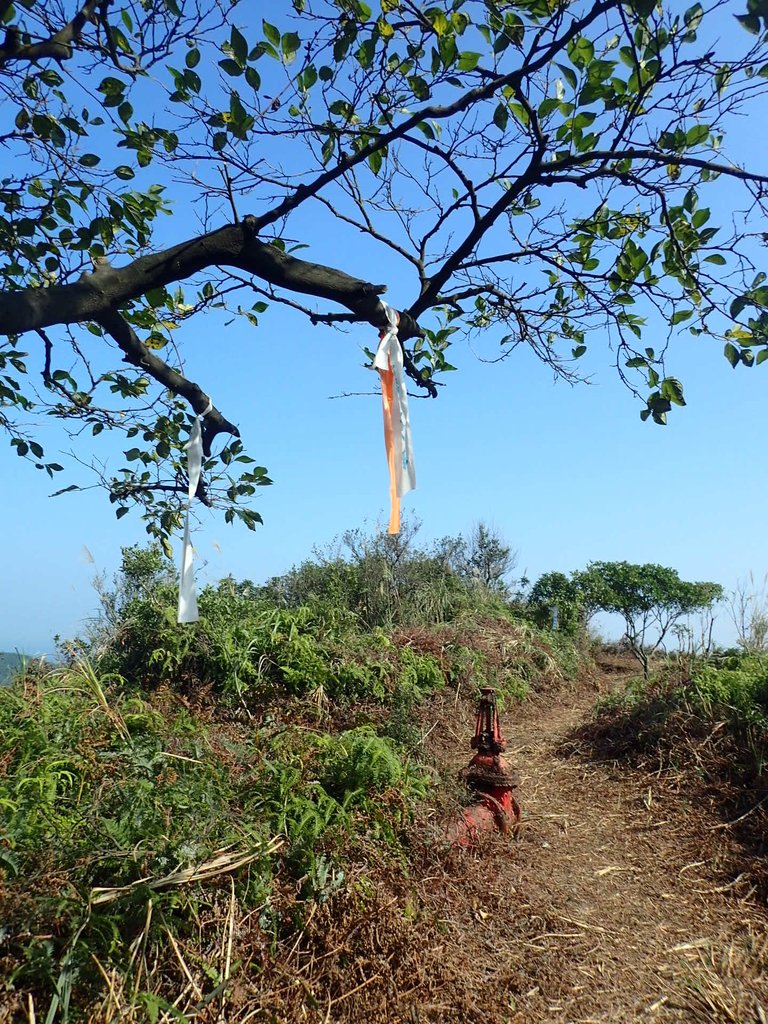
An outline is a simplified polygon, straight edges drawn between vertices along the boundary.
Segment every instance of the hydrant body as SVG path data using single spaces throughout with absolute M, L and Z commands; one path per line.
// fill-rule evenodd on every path
M 470 743 L 475 753 L 463 775 L 466 784 L 475 796 L 475 802 L 466 808 L 454 832 L 453 843 L 463 847 L 474 846 L 482 833 L 497 830 L 506 835 L 521 819 L 521 809 L 513 793 L 518 785 L 518 779 L 503 754 L 506 744 L 500 729 L 495 691 L 487 686 L 482 691 L 477 711 L 474 735 Z

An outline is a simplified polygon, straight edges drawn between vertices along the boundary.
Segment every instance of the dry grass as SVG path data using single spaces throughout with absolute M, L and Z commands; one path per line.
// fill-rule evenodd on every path
M 278 880 L 269 922 L 261 919 L 261 907 L 246 913 L 237 902 L 228 859 L 202 867 L 218 874 L 192 934 L 182 936 L 166 927 L 166 941 L 150 948 L 147 937 L 154 922 L 149 900 L 144 927 L 131 945 L 139 969 L 128 992 L 113 965 L 99 964 L 105 995 L 86 1011 L 89 1024 L 168 1024 L 172 1021 L 289 1024 L 617 1024 L 768 1024 L 768 914 L 756 897 L 750 865 L 732 871 L 738 844 L 733 828 L 715 828 L 710 804 L 691 800 L 682 776 L 665 777 L 656 764 L 620 766 L 615 758 L 598 757 L 576 737 L 595 697 L 591 682 L 546 703 L 514 709 L 503 716 L 512 760 L 520 773 L 525 824 L 517 842 L 495 836 L 473 855 L 446 848 L 443 838 L 446 816 L 456 812 L 454 794 L 415 823 L 407 863 L 397 865 L 378 856 L 374 845 L 348 867 L 346 887 L 322 905 L 301 902 L 295 884 Z M 467 762 L 472 708 L 447 694 L 431 703 L 425 742 L 450 778 Z M 0 1012 L 0 1021 L 39 1021 L 34 1005 L 22 1000 Z M 160 991 L 175 993 L 171 1002 L 152 1001 Z

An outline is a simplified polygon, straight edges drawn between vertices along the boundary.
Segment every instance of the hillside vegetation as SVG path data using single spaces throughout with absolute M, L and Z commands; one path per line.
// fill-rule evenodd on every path
M 312 561 L 261 588 L 229 579 L 200 594 L 201 622 L 185 629 L 175 624 L 176 585 L 161 555 L 150 549 L 125 549 L 122 574 L 113 587 L 101 586 L 103 614 L 88 636 L 65 644 L 66 664 L 50 671 L 32 670 L 0 695 L 2 842 L 0 849 L 0 896 L 5 921 L 0 949 L 0 1019 L 80 1020 L 246 1020 L 265 1012 L 271 1020 L 325 1019 L 330 1004 L 357 984 L 354 962 L 306 966 L 300 988 L 295 983 L 295 957 L 317 940 L 316 928 L 341 937 L 389 904 L 388 927 L 403 936 L 402 963 L 390 965 L 395 978 L 418 953 L 417 908 L 392 907 L 388 893 L 418 865 L 440 855 L 446 822 L 462 796 L 453 778 L 444 778 L 424 748 L 425 714 L 433 718 L 475 696 L 479 685 L 493 684 L 507 708 L 531 689 L 553 688 L 578 670 L 581 654 L 571 641 L 559 642 L 513 611 L 503 581 L 463 574 L 455 563 L 379 538 L 349 557 Z M 375 959 L 377 952 L 363 941 L 355 957 Z
M 499 986 L 496 1017 L 476 996 L 489 988 L 461 956 L 481 943 L 488 884 L 485 869 L 450 849 L 445 834 L 468 798 L 456 775 L 467 759 L 474 700 L 481 685 L 496 686 L 505 722 L 528 721 L 530 763 L 547 756 L 558 732 L 595 698 L 598 684 L 581 602 L 591 592 L 554 573 L 531 588 L 511 582 L 512 553 L 484 527 L 469 538 L 446 539 L 428 550 L 417 547 L 412 531 L 397 539 L 351 532 L 336 546 L 262 586 L 228 578 L 200 593 L 201 620 L 193 626 L 176 625 L 176 579 L 156 549 L 125 548 L 122 571 L 113 584 L 99 583 L 102 613 L 86 635 L 64 644 L 59 666 L 30 665 L 15 684 L 0 691 L 0 907 L 0 1021 L 93 1022 L 390 1021 L 392 1001 L 435 995 L 434 1005 L 422 1006 L 424 1022 L 553 1020 L 547 1004 L 526 1016 L 526 998 L 552 984 L 537 959 L 516 968 L 513 1000 Z M 596 712 L 557 743 L 559 757 L 577 757 L 561 799 L 578 798 L 598 818 L 578 764 L 611 764 L 707 803 L 710 816 L 741 841 L 738 877 L 762 885 L 768 706 L 768 659 L 759 653 L 651 659 L 648 679 L 633 674 L 643 667 L 633 653 L 618 656 L 623 684 L 601 697 Z M 503 972 L 540 941 L 542 909 L 515 904 L 519 918 L 493 914 Z M 547 812 L 527 824 L 534 836 L 529 859 L 538 866 L 544 849 L 565 891 L 574 868 L 558 861 L 551 830 L 538 840 Z M 451 1019 L 437 993 L 448 988 L 462 1015 Z M 552 632 L 551 600 L 557 592 L 563 611 L 560 631 Z M 508 841 L 496 870 L 517 871 Z M 469 923 L 446 930 L 451 904 Z M 600 774 L 601 799 L 609 799 L 611 781 Z M 538 769 L 559 779 L 559 768 L 541 762 Z M 539 783 L 533 778 L 528 790 L 534 806 Z M 554 918 L 544 937 L 562 933 Z M 603 679 L 611 657 L 602 653 Z M 587 990 L 577 997 L 586 1013 Z
M 0 652 L 0 686 L 9 682 L 15 674 L 19 672 L 23 667 L 25 662 L 25 658 L 17 652 Z

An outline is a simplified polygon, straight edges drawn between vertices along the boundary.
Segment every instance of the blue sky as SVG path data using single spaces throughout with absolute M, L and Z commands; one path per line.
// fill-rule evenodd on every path
M 640 406 L 618 381 L 605 337 L 593 336 L 583 367 L 593 383 L 570 388 L 522 348 L 501 364 L 485 365 L 459 337 L 449 358 L 457 367 L 436 399 L 410 403 L 419 489 L 403 501 L 423 522 L 423 541 L 465 531 L 480 519 L 490 522 L 519 553 L 519 569 L 533 579 L 546 570 L 577 570 L 596 558 L 652 561 L 675 567 L 685 579 L 715 580 L 730 588 L 751 569 L 760 577 L 768 567 L 762 523 L 767 496 L 764 450 L 766 368 L 732 370 L 723 357 L 721 344 L 681 333 L 671 348 L 667 371 L 683 380 L 688 406 L 673 410 L 666 428 L 639 421 Z M 347 528 L 383 520 L 389 495 L 378 397 L 332 398 L 335 394 L 373 390 L 373 374 L 363 367 L 362 345 L 375 346 L 375 331 L 358 326 L 343 333 L 310 325 L 293 311 L 271 306 L 257 331 L 238 319 L 228 325 L 214 317 L 183 325 L 187 375 L 204 383 L 221 411 L 239 425 L 250 454 L 269 469 L 275 485 L 260 492 L 256 504 L 266 523 L 253 534 L 203 510 L 195 532 L 200 584 L 231 574 L 259 582 L 288 568 Z M 142 524 L 129 516 L 118 522 L 104 494 L 95 490 L 48 498 L 57 485 L 0 446 L 0 468 L 7 498 L 0 509 L 0 529 L 6 538 L 4 614 L 0 623 L 0 650 L 52 651 L 52 635 L 72 636 L 97 609 L 94 573 L 113 574 L 120 560 L 120 546 L 146 540 Z M 369 279 L 389 281 L 388 301 L 397 308 L 413 300 L 412 283 L 368 240 L 337 240 L 324 222 L 309 226 L 310 251 L 301 254 Z M 736 149 L 767 170 L 764 146 L 756 154 L 744 121 L 734 127 Z M 191 231 L 182 205 L 178 216 L 166 221 L 164 241 L 176 241 Z M 70 447 L 62 437 L 46 433 L 46 455 Z M 724 642 L 733 637 L 723 611 L 715 633 Z M 498 336 L 490 332 L 482 351 L 493 354 Z M 650 335 L 643 344 L 661 344 Z
M 424 540 L 464 531 L 479 519 L 490 521 L 519 552 L 519 568 L 533 578 L 550 569 L 573 570 L 596 558 L 674 565 L 684 578 L 716 580 L 730 587 L 750 569 L 761 575 L 767 564 L 761 514 L 768 498 L 764 469 L 765 375 L 758 370 L 732 370 L 714 343 L 690 338 L 677 351 L 673 366 L 686 385 L 688 407 L 674 411 L 666 428 L 639 421 L 639 407 L 607 367 L 597 372 L 593 384 L 574 387 L 553 381 L 548 370 L 523 351 L 501 364 L 483 365 L 464 344 L 457 345 L 458 370 L 436 400 L 411 401 L 418 488 L 403 504 L 422 519 Z M 205 512 L 194 535 L 201 559 L 200 583 L 228 574 L 259 581 L 284 570 L 346 528 L 383 518 L 388 493 L 378 397 L 330 399 L 335 393 L 370 389 L 371 377 L 355 344 L 372 341 L 362 327 L 347 335 L 309 326 L 282 311 L 269 311 L 257 333 L 238 322 L 220 332 L 215 343 L 235 358 L 210 360 L 211 331 L 190 327 L 194 358 L 204 364 L 216 401 L 238 421 L 251 450 L 269 469 L 275 482 L 257 497 L 266 524 L 253 534 Z M 52 634 L 73 635 L 96 609 L 93 573 L 115 571 L 121 546 L 143 540 L 143 526 L 127 517 L 118 524 L 104 495 L 96 490 L 50 498 L 51 483 L 5 449 L 0 449 L 0 465 L 9 498 L 0 509 L 0 525 L 7 540 L 5 612 L 0 629 L 0 649 L 50 650 Z M 730 636 L 726 622 L 721 620 L 719 635 Z

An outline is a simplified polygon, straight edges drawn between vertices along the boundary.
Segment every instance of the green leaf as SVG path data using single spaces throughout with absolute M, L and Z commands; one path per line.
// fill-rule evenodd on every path
M 572 355 L 574 359 L 580 358 L 587 350 L 587 346 L 582 344 L 575 347 L 572 351 Z
M 760 34 L 760 18 L 754 14 L 749 14 L 745 15 L 735 15 L 736 19 L 746 30 L 755 35 Z
M 280 46 L 281 35 L 279 30 L 273 25 L 264 20 L 263 20 L 262 25 L 265 36 L 274 47 L 279 48 Z
M 715 253 L 705 257 L 705 262 L 720 266 L 726 265 L 726 260 L 720 253 Z
M 661 383 L 661 395 L 676 405 L 681 406 L 686 406 L 683 393 L 683 388 L 681 383 L 677 378 L 667 377 Z
M 568 57 L 574 65 L 579 68 L 584 68 L 594 60 L 594 46 L 592 42 L 584 36 L 579 36 L 578 38 L 569 42 L 567 46 Z
M 281 50 L 283 61 L 286 65 L 293 63 L 301 45 L 301 41 L 298 33 L 294 32 L 284 33 L 281 39 Z
M 374 175 L 378 176 L 379 172 L 381 168 L 383 159 L 382 150 L 379 149 L 374 151 L 368 156 L 367 161 Z
M 672 325 L 676 325 L 690 319 L 693 314 L 693 311 L 689 309 L 684 309 L 678 311 L 673 314 L 670 321 Z
M 728 64 L 720 66 L 715 73 L 714 77 L 715 87 L 719 95 L 726 89 L 731 77 L 731 70 Z
M 234 26 L 231 27 L 230 43 L 234 57 L 240 66 L 244 66 L 248 58 L 249 46 L 247 41 L 240 31 Z
M 735 320 L 747 305 L 748 303 L 748 297 L 744 295 L 736 297 L 731 303 L 729 311 L 730 317 Z
M 429 99 L 430 95 L 430 89 L 425 79 L 418 75 L 413 75 L 408 78 L 409 85 L 414 96 L 421 101 L 425 101 Z
M 689 129 L 686 135 L 686 144 L 689 148 L 703 143 L 707 138 L 710 132 L 710 127 L 706 125 L 696 125 Z
M 740 354 L 738 349 L 732 344 L 729 341 L 724 348 L 724 355 L 731 365 L 734 369 L 738 364 L 740 360 Z
M 218 62 L 220 67 L 225 73 L 231 77 L 236 77 L 243 74 L 243 67 L 234 60 L 229 57 Z
M 684 12 L 684 23 L 689 32 L 695 32 L 698 28 L 704 16 L 704 11 L 701 3 L 697 3 Z
M 493 117 L 493 122 L 501 131 L 505 131 L 508 124 L 509 116 L 508 108 L 504 102 L 500 102 L 496 106 Z
M 330 134 L 322 146 L 321 157 L 323 165 L 327 165 L 334 153 L 335 147 L 335 138 Z
M 366 69 L 372 66 L 376 51 L 376 41 L 372 36 L 362 43 L 359 49 L 355 55 L 358 62 L 362 68 Z
M 457 66 L 459 71 L 466 72 L 472 71 L 477 67 L 481 57 L 480 53 L 468 51 L 465 51 L 460 54 Z
M 578 79 L 572 68 L 558 63 L 556 66 L 560 71 L 572 90 L 577 89 Z

